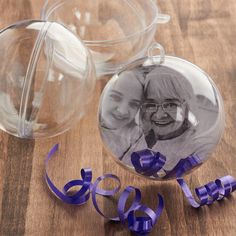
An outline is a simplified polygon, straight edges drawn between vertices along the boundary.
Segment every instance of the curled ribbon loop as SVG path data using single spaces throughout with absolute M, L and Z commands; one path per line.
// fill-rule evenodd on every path
M 139 205 L 133 210 L 129 212 L 128 219 L 128 225 L 130 230 L 138 235 L 146 235 L 150 233 L 156 223 L 162 212 L 164 207 L 164 201 L 161 195 L 158 194 L 159 203 L 157 208 L 155 212 L 151 209 L 143 205 Z M 138 211 L 142 211 L 148 216 L 144 217 L 136 217 L 134 213 Z
M 213 202 L 217 200 L 217 201 L 221 200 L 225 197 L 229 196 L 232 192 L 236 190 L 236 181 L 233 177 L 228 175 L 221 178 L 215 180 L 215 182 L 209 182 L 209 183 L 205 185 L 195 189 L 196 194 L 199 199 L 199 202 L 196 201 L 193 196 L 188 186 L 185 181 L 181 178 L 177 179 L 177 181 L 181 187 L 190 204 L 195 208 L 197 208 L 204 205 L 209 205 L 213 203 Z
M 215 182 L 210 182 L 205 185 L 195 189 L 196 194 L 199 199 L 199 202 L 195 201 L 195 200 L 187 184 L 181 177 L 188 172 L 197 166 L 201 165 L 201 161 L 198 155 L 194 154 L 180 160 L 173 170 L 169 171 L 165 171 L 166 175 L 162 179 L 177 178 L 177 180 L 189 202 L 193 207 L 197 208 L 204 205 L 211 205 L 215 200 L 219 201 L 233 192 L 236 188 L 236 180 L 231 176 L 226 176 L 216 180 Z M 156 174 L 160 170 L 164 167 L 166 159 L 167 158 L 158 152 L 156 153 L 148 149 L 146 149 L 141 151 L 135 152 L 131 154 L 131 160 L 133 165 L 138 173 L 147 176 L 151 176 Z
M 130 230 L 138 235 L 147 235 L 152 229 L 156 223 L 162 212 L 164 207 L 164 201 L 161 195 L 158 195 L 159 203 L 155 212 L 151 209 L 141 204 L 141 191 L 137 188 L 132 187 L 134 186 L 129 186 L 125 188 L 125 189 L 121 194 L 118 203 L 118 215 L 120 216 L 114 218 L 110 218 L 102 213 L 98 206 L 96 199 L 97 187 L 101 181 L 107 178 L 117 178 L 117 177 L 109 174 L 98 178 L 93 185 L 92 190 L 92 200 L 95 208 L 99 214 L 108 219 L 114 221 L 120 221 L 124 224 L 127 219 L 128 221 L 128 226 Z M 135 194 L 134 199 L 129 209 L 125 211 L 126 204 L 129 197 L 132 192 L 136 193 Z M 143 217 L 136 217 L 135 214 L 136 211 L 140 211 L 144 212 L 147 216 Z M 115 190 L 111 190 L 110 194 L 105 196 L 114 196 L 120 186 L 120 181 L 118 186 Z
M 120 184 L 120 179 L 116 176 L 111 174 L 107 174 L 97 178 L 97 179 L 91 187 L 92 201 L 95 208 L 98 213 L 104 217 L 110 220 L 115 221 L 119 221 L 121 220 L 117 217 L 111 218 L 107 216 L 104 215 L 100 209 L 97 203 L 96 197 L 96 193 L 97 194 L 108 197 L 114 196 L 120 189 L 121 183 Z M 118 186 L 115 189 L 111 190 L 103 190 L 98 188 L 99 183 L 103 180 L 107 179 L 110 178 L 111 178 L 117 181 L 118 182 Z
M 94 206 L 97 212 L 104 217 L 113 221 L 120 221 L 124 223 L 128 222 L 128 227 L 130 231 L 140 236 L 148 235 L 151 231 L 156 223 L 162 212 L 164 207 L 164 202 L 162 196 L 158 194 L 158 205 L 156 211 L 153 210 L 141 204 L 141 191 L 137 188 L 130 186 L 126 187 L 120 196 L 117 209 L 118 213 L 117 217 L 110 218 L 104 215 L 100 209 L 96 199 L 96 194 L 108 197 L 113 196 L 119 192 L 121 186 L 120 179 L 116 176 L 112 174 L 106 174 L 100 177 L 92 185 L 92 170 L 88 168 L 81 170 L 81 180 L 72 180 L 65 184 L 62 191 L 58 190 L 57 188 L 50 179 L 47 172 L 48 167 L 48 163 L 52 156 L 58 149 L 59 145 L 57 144 L 50 151 L 45 161 L 46 169 L 45 179 L 48 186 L 54 195 L 65 203 L 80 205 L 85 204 L 89 199 L 91 193 Z M 180 176 L 201 163 L 200 162 L 198 156 L 190 156 L 185 159 L 180 161 L 173 170 L 174 176 L 179 176 L 177 180 L 189 202 L 193 207 L 197 208 L 201 206 L 212 204 L 215 200 L 220 200 L 229 195 L 236 190 L 236 180 L 231 176 L 226 176 L 218 179 L 205 185 L 195 189 L 196 194 L 199 199 L 199 203 L 195 200 L 189 188 L 184 180 Z M 162 154 L 153 152 L 149 150 L 145 150 L 132 153 L 131 159 L 136 171 L 141 174 L 148 176 L 154 175 L 164 166 L 166 158 Z M 115 180 L 118 184 L 113 190 L 103 190 L 98 187 L 101 181 L 109 178 Z M 125 211 L 125 207 L 128 199 L 133 191 L 135 194 L 133 201 L 129 209 Z M 69 195 L 70 189 L 76 186 L 81 186 L 80 190 L 73 195 Z M 135 215 L 137 211 L 142 212 L 147 216 L 137 217 Z
M 133 152 L 131 155 L 131 161 L 137 173 L 138 173 L 145 176 L 154 176 L 159 173 L 156 172 L 160 171 L 164 166 L 166 161 L 166 157 L 160 153 L 147 149 L 142 150 L 137 152 Z M 174 169 L 170 171 L 166 171 L 165 170 L 166 174 L 163 178 L 164 179 L 181 177 L 182 176 L 186 173 L 191 170 L 195 167 L 200 165 L 202 163 L 201 162 L 200 158 L 196 155 L 191 155 L 184 159 L 181 159 Z
M 88 201 L 90 196 L 90 188 L 92 177 L 92 170 L 90 169 L 83 169 L 81 170 L 81 174 L 82 180 L 73 180 L 69 182 L 63 187 L 63 191 L 61 192 L 53 183 L 50 179 L 47 172 L 48 167 L 48 163 L 54 153 L 58 150 L 59 146 L 57 143 L 51 150 L 48 155 L 45 162 L 46 166 L 46 172 L 45 177 L 47 185 L 54 195 L 64 202 L 70 204 L 82 205 Z M 81 186 L 81 189 L 74 194 L 73 195 L 69 195 L 69 191 L 72 187 L 76 187 L 74 186 Z
M 92 169 L 82 169 L 81 174 L 82 180 L 73 180 L 65 184 L 62 192 L 59 190 L 57 188 L 50 179 L 47 172 L 48 167 L 48 163 L 52 156 L 58 149 L 59 145 L 57 144 L 52 148 L 47 157 L 45 161 L 46 169 L 46 173 L 45 178 L 48 186 L 54 195 L 64 202 L 70 204 L 74 204 L 81 205 L 86 203 L 89 199 L 91 193 L 92 197 L 92 201 L 97 212 L 104 217 L 110 220 L 115 221 L 120 221 L 123 223 L 125 223 L 127 219 L 129 229 L 137 235 L 147 235 L 152 229 L 156 223 L 162 212 L 164 207 L 164 202 L 162 196 L 158 194 L 159 203 L 155 212 L 151 209 L 141 204 L 141 191 L 137 188 L 129 186 L 121 193 L 118 203 L 118 217 L 110 218 L 104 215 L 100 209 L 97 202 L 96 198 L 96 194 L 104 196 L 109 197 L 113 196 L 119 192 L 121 186 L 120 179 L 116 176 L 112 174 L 106 174 L 100 177 L 92 184 Z M 104 180 L 109 178 L 114 180 L 118 183 L 116 188 L 110 190 L 103 190 L 98 187 L 99 183 Z M 133 191 L 135 194 L 134 199 L 129 209 L 125 211 L 126 202 Z M 72 195 L 68 195 L 71 188 L 76 186 L 81 186 L 81 189 Z M 136 211 L 144 212 L 148 216 L 142 217 L 136 217 L 135 214 Z
M 95 208 L 99 214 L 108 219 L 114 221 L 120 221 L 124 224 L 127 219 L 128 221 L 128 228 L 137 235 L 147 235 L 152 229 L 156 223 L 162 212 L 164 207 L 164 202 L 162 196 L 158 194 L 159 203 L 155 212 L 151 209 L 141 204 L 141 191 L 137 188 L 132 187 L 134 186 L 129 186 L 125 188 L 125 189 L 121 194 L 118 203 L 118 217 L 110 218 L 102 213 L 98 206 L 96 199 L 96 194 L 101 191 L 105 192 L 107 196 L 114 196 L 118 192 L 120 185 L 119 179 L 115 176 L 109 174 L 98 178 L 93 185 L 91 190 L 92 196 L 92 200 Z M 113 190 L 110 190 L 110 192 L 108 195 L 106 190 L 102 190 L 98 191 L 98 186 L 101 181 L 107 178 L 115 178 L 119 183 L 118 187 Z M 126 204 L 129 197 L 132 192 L 136 193 L 135 194 L 134 199 L 129 209 L 125 211 Z M 135 214 L 136 211 L 141 211 L 148 216 L 142 217 L 136 217 Z
M 162 154 L 158 152 L 156 153 L 148 149 L 145 149 L 145 150 L 134 152 L 131 154 L 131 161 L 136 171 L 137 172 L 142 175 L 149 176 L 151 176 L 155 174 L 164 166 L 166 159 L 166 157 L 162 155 Z
M 119 197 L 118 208 L 119 219 L 120 219 L 122 223 L 125 223 L 125 221 L 128 217 L 130 213 L 131 212 L 135 210 L 139 205 L 140 207 L 141 197 L 141 191 L 138 189 L 131 186 L 127 186 L 121 194 L 120 199 Z M 132 192 L 135 192 L 135 196 L 132 204 L 130 208 L 125 212 L 125 206 L 127 201 L 129 197 Z

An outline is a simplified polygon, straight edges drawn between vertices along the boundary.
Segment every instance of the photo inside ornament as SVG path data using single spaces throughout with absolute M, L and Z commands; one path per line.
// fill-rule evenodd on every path
M 18 22 L 0 31 L 0 52 L 2 59 L 0 62 L 0 128 L 5 131 L 15 136 L 22 138 L 28 138 L 49 137 L 57 135 L 69 129 L 84 114 L 88 103 L 91 98 L 95 82 L 95 72 L 93 62 L 90 53 L 81 40 L 70 31 L 63 26 L 57 23 L 32 20 Z
M 208 75 L 199 68 L 191 63 L 177 57 L 165 56 L 163 62 L 160 62 L 161 58 L 157 56 L 154 58 L 147 58 L 138 60 L 131 64 L 124 70 L 113 76 L 104 89 L 100 100 L 99 113 L 99 127 L 101 136 L 105 146 L 109 153 L 123 166 L 149 178 L 160 180 L 175 178 L 190 172 L 193 168 L 201 165 L 209 156 L 219 141 L 222 135 L 224 127 L 224 113 L 222 99 L 218 89 Z M 157 165 L 155 158 L 156 152 L 163 161 L 161 168 L 153 169 L 153 165 Z M 136 152 L 141 153 L 139 167 L 135 166 L 137 156 Z M 152 161 L 148 160 L 148 155 L 153 155 Z

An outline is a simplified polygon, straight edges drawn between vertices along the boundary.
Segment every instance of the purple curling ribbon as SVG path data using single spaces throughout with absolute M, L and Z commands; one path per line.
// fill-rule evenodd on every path
M 53 183 L 50 179 L 47 173 L 48 165 L 49 160 L 50 160 L 54 153 L 58 150 L 59 146 L 57 143 L 50 151 L 45 161 L 46 171 L 45 178 L 48 186 L 55 196 L 64 202 L 70 204 L 82 205 L 88 201 L 90 196 L 90 188 L 92 177 L 92 173 L 91 169 L 83 169 L 81 170 L 81 174 L 82 180 L 73 180 L 69 182 L 63 187 L 63 191 L 61 192 Z M 75 186 L 81 186 L 81 189 L 75 193 L 76 194 L 70 195 L 68 194 L 70 189 Z
M 154 175 L 164 167 L 166 161 L 166 157 L 160 153 L 147 149 L 131 153 L 131 161 L 137 173 L 138 173 L 145 176 L 152 176 Z M 173 170 L 169 171 L 163 170 L 166 172 L 166 176 L 163 177 L 163 179 L 172 178 L 176 177 L 175 178 L 183 176 L 184 174 L 192 169 L 197 166 L 201 164 L 201 162 L 200 158 L 196 155 L 191 155 L 186 158 L 180 160 Z
M 81 174 L 82 180 L 73 180 L 64 185 L 62 192 L 57 188 L 50 179 L 47 172 L 48 168 L 48 163 L 54 153 L 58 150 L 59 146 L 57 143 L 51 150 L 48 155 L 45 161 L 46 171 L 45 177 L 47 185 L 55 196 L 64 202 L 68 204 L 72 204 L 81 205 L 86 203 L 89 199 L 91 193 L 93 203 L 96 210 L 99 214 L 108 219 L 114 221 L 120 221 L 124 223 L 128 222 L 128 226 L 129 230 L 133 232 L 137 235 L 148 235 L 156 223 L 162 212 L 164 207 L 164 202 L 162 196 L 158 194 L 158 198 L 159 200 L 157 208 L 155 211 L 141 204 L 141 191 L 137 188 L 129 186 L 121 193 L 118 203 L 117 212 L 118 210 L 118 217 L 110 218 L 107 216 L 105 216 L 99 208 L 96 198 L 97 194 L 108 197 L 114 196 L 120 189 L 121 184 L 120 179 L 116 176 L 112 174 L 106 174 L 100 177 L 92 185 L 92 173 L 91 169 L 82 169 Z M 114 180 L 118 183 L 118 186 L 112 190 L 105 190 L 98 188 L 99 183 L 104 180 L 110 178 Z M 133 202 L 128 210 L 125 211 L 126 203 L 129 197 L 132 192 L 135 192 L 135 196 Z M 81 186 L 81 189 L 74 194 L 69 196 L 69 190 L 75 186 Z M 136 217 L 135 214 L 137 211 L 142 212 L 147 216 L 140 217 Z
M 128 226 L 129 230 L 133 232 L 137 235 L 148 235 L 151 231 L 156 223 L 162 212 L 164 208 L 164 201 L 161 195 L 158 194 L 159 203 L 157 207 L 156 212 L 146 206 L 141 204 L 141 191 L 137 188 L 130 186 L 126 187 L 124 191 L 121 194 L 118 203 L 118 217 L 111 218 L 103 214 L 99 208 L 96 199 L 96 194 L 99 194 L 105 196 L 113 196 L 119 191 L 120 187 L 120 180 L 114 175 L 109 174 L 100 177 L 96 180 L 92 187 L 92 200 L 95 208 L 99 214 L 108 219 L 114 221 L 120 221 L 124 224 L 128 218 Z M 98 193 L 97 188 L 99 183 L 103 180 L 108 178 L 117 179 L 115 180 L 119 182 L 119 186 L 114 190 L 107 191 L 99 189 L 99 193 Z M 136 193 L 135 194 L 134 199 L 129 209 L 125 211 L 126 204 L 129 197 L 132 192 Z M 147 216 L 140 217 L 136 217 L 135 214 L 137 211 L 145 213 Z
M 129 212 L 128 217 L 129 228 L 130 230 L 138 235 L 146 235 L 151 232 L 152 229 L 156 223 L 162 212 L 164 207 L 164 201 L 161 195 L 159 194 L 158 193 L 159 204 L 155 212 L 151 209 L 143 205 L 140 205 L 138 206 L 133 210 Z M 145 213 L 148 216 L 146 217 L 136 217 L 134 213 L 138 211 L 141 211 Z
M 209 205 L 216 201 L 222 200 L 225 197 L 229 196 L 232 192 L 236 190 L 236 179 L 229 175 L 221 178 L 217 179 L 213 182 L 209 182 L 209 183 L 205 185 L 195 189 L 196 194 L 200 201 L 196 201 L 193 196 L 188 186 L 185 181 L 181 178 L 177 179 L 177 181 L 181 187 L 191 206 L 195 208 L 199 208 L 201 206 L 205 205 Z
M 134 152 L 131 155 L 131 161 L 137 173 L 138 173 L 145 176 L 151 176 L 155 174 L 160 170 L 161 170 L 165 163 L 166 159 L 166 157 L 162 155 L 162 154 L 158 152 L 156 153 L 148 149 L 145 149 L 145 150 Z
M 168 171 L 166 171 L 166 175 L 163 177 L 164 179 L 173 178 L 179 178 L 181 177 L 188 172 L 194 168 L 202 164 L 201 160 L 200 159 L 197 154 L 193 154 L 184 159 L 181 159 L 173 169 L 174 170 Z
M 196 194 L 199 199 L 199 203 L 195 200 L 188 186 L 185 181 L 181 177 L 186 173 L 193 169 L 193 168 L 202 164 L 200 158 L 195 154 L 180 160 L 173 170 L 169 171 L 165 171 L 167 175 L 162 178 L 164 179 L 173 178 L 173 177 L 177 178 L 177 181 L 182 189 L 190 204 L 192 206 L 195 208 L 205 205 L 209 205 L 216 201 L 222 200 L 225 197 L 229 196 L 232 192 L 236 190 L 236 180 L 231 176 L 225 176 L 216 180 L 215 182 L 210 182 L 205 185 L 195 189 Z M 157 173 L 164 166 L 166 158 L 162 154 L 151 151 L 151 150 L 146 149 L 144 150 L 132 153 L 131 158 L 132 163 L 136 171 L 141 174 L 147 176 L 151 176 Z

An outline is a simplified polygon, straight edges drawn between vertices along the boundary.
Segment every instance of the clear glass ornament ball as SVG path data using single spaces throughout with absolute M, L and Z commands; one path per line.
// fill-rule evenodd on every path
M 223 133 L 224 127 L 224 115 L 223 102 L 220 93 L 212 79 L 203 71 L 195 65 L 185 60 L 175 57 L 162 55 L 162 56 L 152 56 L 135 61 L 119 73 L 113 76 L 104 89 L 101 97 L 99 109 L 99 128 L 102 140 L 106 149 L 115 160 L 125 168 L 145 177 L 156 180 L 174 179 L 189 173 L 208 159 L 218 143 Z M 164 158 L 164 162 L 158 168 L 157 154 Z

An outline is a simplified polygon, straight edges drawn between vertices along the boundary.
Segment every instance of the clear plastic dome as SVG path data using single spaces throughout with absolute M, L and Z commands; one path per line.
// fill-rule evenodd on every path
M 64 0 L 46 0 L 42 13 L 42 20 L 56 21 L 64 25 L 73 32 L 78 35 L 83 39 L 86 45 L 91 51 L 96 68 L 97 74 L 112 74 L 118 70 L 127 63 L 143 56 L 154 37 L 158 23 L 165 23 L 169 21 L 169 16 L 161 14 L 153 0 L 148 0 Z
M 180 58 L 168 56 L 162 57 L 157 56 L 148 58 L 141 59 L 131 64 L 123 71 L 113 76 L 104 89 L 101 97 L 99 109 L 99 127 L 101 136 L 105 147 L 118 163 L 134 172 L 151 179 L 161 180 L 175 178 L 182 176 L 190 172 L 194 168 L 199 166 L 207 160 L 222 136 L 224 128 L 224 112 L 222 98 L 216 86 L 209 76 L 199 68 L 191 63 Z M 160 160 L 157 160 L 155 155 L 159 155 Z
M 94 67 L 90 54 L 80 39 L 70 31 L 60 24 L 40 21 L 23 21 L 10 26 L 0 32 L 0 52 L 2 59 L 0 62 L 0 128 L 5 131 L 17 137 L 29 138 L 46 137 L 54 136 L 67 130 L 84 114 L 87 104 L 91 98 L 95 80 Z

